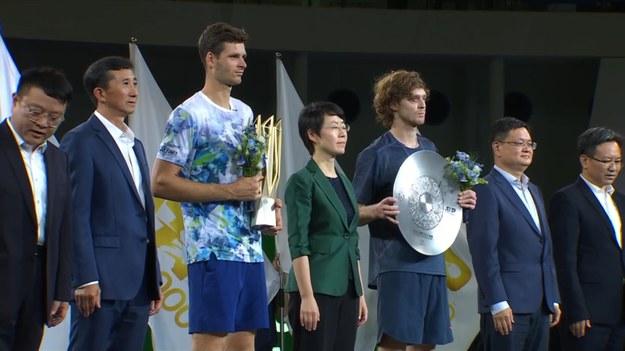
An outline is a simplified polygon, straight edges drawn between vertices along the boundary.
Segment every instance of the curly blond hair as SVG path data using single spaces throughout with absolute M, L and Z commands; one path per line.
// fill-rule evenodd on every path
M 429 96 L 430 91 L 418 72 L 402 70 L 397 70 L 386 73 L 377 79 L 374 85 L 374 95 L 373 106 L 376 112 L 376 120 L 382 124 L 386 128 L 390 128 L 392 124 L 394 116 L 394 112 L 389 105 L 395 103 L 399 103 L 402 99 L 411 97 L 413 89 L 424 89 L 427 95 Z

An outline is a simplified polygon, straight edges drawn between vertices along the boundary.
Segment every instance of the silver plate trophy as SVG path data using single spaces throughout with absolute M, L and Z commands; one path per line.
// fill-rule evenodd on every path
M 398 199 L 398 204 L 400 213 L 397 217 L 400 230 L 406 241 L 418 252 L 425 255 L 434 255 L 441 254 L 452 245 L 458 233 L 462 220 L 462 210 L 456 200 L 460 191 L 459 185 L 447 177 L 445 168 L 447 161 L 437 153 L 426 150 L 415 152 L 404 161 L 399 170 L 394 183 L 393 196 Z

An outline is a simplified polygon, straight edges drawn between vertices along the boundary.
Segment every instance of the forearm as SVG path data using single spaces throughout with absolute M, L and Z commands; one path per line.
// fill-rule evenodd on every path
M 301 256 L 293 260 L 294 272 L 299 292 L 302 298 L 313 297 L 313 290 L 311 281 L 309 261 L 308 256 Z
M 364 295 L 364 283 L 362 277 L 361 264 L 359 259 L 358 261 L 358 274 L 360 279 L 361 285 L 361 289 L 363 293 L 363 297 Z
M 152 182 L 152 191 L 154 196 L 172 201 L 183 202 L 211 202 L 235 200 L 229 184 L 205 183 L 201 183 L 182 178 L 178 176 L 162 177 L 155 176 Z
M 373 205 L 368 205 L 358 204 L 359 208 L 359 212 L 358 225 L 361 226 L 369 223 L 376 219 L 377 219 L 376 214 L 375 204 Z
M 179 175 L 181 167 L 169 162 L 157 159 L 155 163 L 152 178 L 152 192 L 154 196 L 165 199 L 180 202 L 209 202 L 235 200 L 233 190 L 231 184 L 206 183 L 202 183 L 183 178 Z

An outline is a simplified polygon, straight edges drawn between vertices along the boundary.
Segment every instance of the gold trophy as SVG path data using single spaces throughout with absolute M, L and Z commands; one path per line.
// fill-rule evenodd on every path
M 262 197 L 255 202 L 255 208 L 252 220 L 252 227 L 258 227 L 268 226 L 272 227 L 276 225 L 275 202 L 275 198 L 277 194 L 277 188 L 280 178 L 282 134 L 282 120 L 276 120 L 273 115 L 263 122 L 259 115 L 255 121 L 257 135 L 265 138 L 266 144 L 266 166 L 264 169 L 264 178 L 261 184 L 261 191 Z

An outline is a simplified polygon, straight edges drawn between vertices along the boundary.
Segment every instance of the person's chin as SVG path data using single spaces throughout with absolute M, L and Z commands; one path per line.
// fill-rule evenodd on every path
M 40 133 L 30 132 L 26 138 L 24 138 L 24 141 L 30 145 L 38 145 L 42 143 L 49 138 L 53 134 L 47 135 L 49 134 Z

